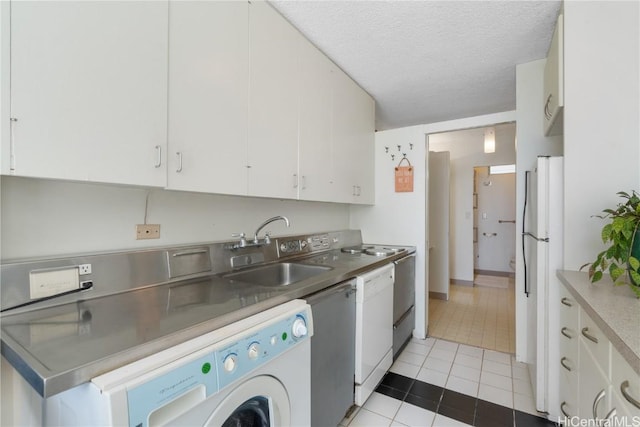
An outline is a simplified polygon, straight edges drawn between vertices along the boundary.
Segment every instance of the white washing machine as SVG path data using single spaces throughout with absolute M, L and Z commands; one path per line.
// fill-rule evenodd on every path
M 294 300 L 250 317 L 185 343 L 100 376 L 87 383 L 53 396 L 46 401 L 46 424 L 64 426 L 112 425 L 137 427 L 170 426 L 305 426 L 310 424 L 310 338 L 313 334 L 311 309 L 303 300 Z

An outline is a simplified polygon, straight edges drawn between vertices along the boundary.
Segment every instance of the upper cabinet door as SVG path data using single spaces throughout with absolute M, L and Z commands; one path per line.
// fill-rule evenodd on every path
M 563 16 L 561 13 L 557 19 L 557 23 L 549 49 L 544 70 L 544 134 L 547 136 L 559 135 L 563 134 L 564 83 L 564 45 Z
M 332 177 L 335 201 L 341 202 L 365 204 L 372 204 L 374 200 L 374 145 L 375 105 L 373 99 L 341 70 L 335 68 L 333 75 L 332 128 Z
M 195 1 L 191 2 L 176 1 L 170 3 L 169 66 L 169 156 L 168 185 L 171 189 L 243 195 L 247 193 L 247 131 L 249 64 L 248 47 L 248 2 Z
M 248 146 L 249 164 L 249 195 L 293 199 L 297 198 L 300 179 L 298 172 L 298 118 L 299 84 L 298 52 L 301 35 L 280 15 L 263 1 L 252 1 L 249 7 L 250 67 L 249 106 L 249 142 Z
M 162 1 L 144 2 L 79 1 L 69 2 L 19 2 L 11 3 L 11 115 L 13 120 L 11 140 L 12 162 L 10 173 L 26 176 L 159 186 L 166 185 L 167 72 L 168 4 Z
M 331 178 L 331 107 L 332 95 L 331 91 L 333 63 L 321 52 L 305 39 L 301 39 L 300 62 L 300 76 L 301 80 L 299 130 L 299 173 L 300 179 L 299 198 L 304 200 L 325 201 L 333 201 Z

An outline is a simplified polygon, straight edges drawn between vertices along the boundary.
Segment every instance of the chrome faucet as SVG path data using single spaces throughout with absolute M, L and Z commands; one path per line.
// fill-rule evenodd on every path
M 259 226 L 254 234 L 253 241 L 247 241 L 244 233 L 236 233 L 231 235 L 234 237 L 239 237 L 240 241 L 237 243 L 229 245 L 228 248 L 233 250 L 241 248 L 261 246 L 264 245 L 269 245 L 271 242 L 269 232 L 265 233 L 265 236 L 262 242 L 260 240 L 258 236 L 260 231 L 269 224 L 276 221 L 280 220 L 284 221 L 288 228 L 290 224 L 288 218 L 281 216 L 276 216 L 268 219 Z
M 280 220 L 284 221 L 288 228 L 290 224 L 288 218 L 281 216 L 274 216 L 276 217 L 269 218 L 258 227 L 254 235 L 254 239 L 253 243 L 257 245 L 259 244 L 259 240 L 258 235 L 261 230 L 269 224 L 276 221 Z M 270 244 L 270 237 L 268 231 L 265 235 L 264 242 L 266 244 Z

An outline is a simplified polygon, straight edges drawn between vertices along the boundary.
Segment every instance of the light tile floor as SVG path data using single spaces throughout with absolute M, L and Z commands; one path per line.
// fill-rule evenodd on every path
M 488 349 L 510 353 L 515 353 L 515 287 L 513 278 L 508 278 L 508 287 L 504 288 L 488 286 L 478 286 L 450 285 L 449 301 L 434 299 L 429 299 L 429 335 L 435 337 Z
M 514 357 L 509 354 L 434 338 L 420 340 L 413 338 L 408 344 L 389 370 L 395 373 L 417 379 L 474 397 L 534 415 L 541 416 L 535 409 L 527 365 L 516 361 Z M 458 421 L 379 393 L 374 392 L 361 408 L 357 409 L 349 418 L 342 421 L 341 425 L 350 427 L 361 426 L 411 426 L 415 427 L 434 426 L 463 426 L 468 425 Z

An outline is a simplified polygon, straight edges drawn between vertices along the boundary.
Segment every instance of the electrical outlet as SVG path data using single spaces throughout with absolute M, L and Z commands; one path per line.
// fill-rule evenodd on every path
M 137 224 L 136 227 L 136 240 L 149 239 L 156 239 L 160 238 L 160 224 Z
M 83 264 L 78 266 L 79 271 L 79 275 L 85 275 L 90 274 L 92 273 L 92 269 L 91 264 Z

